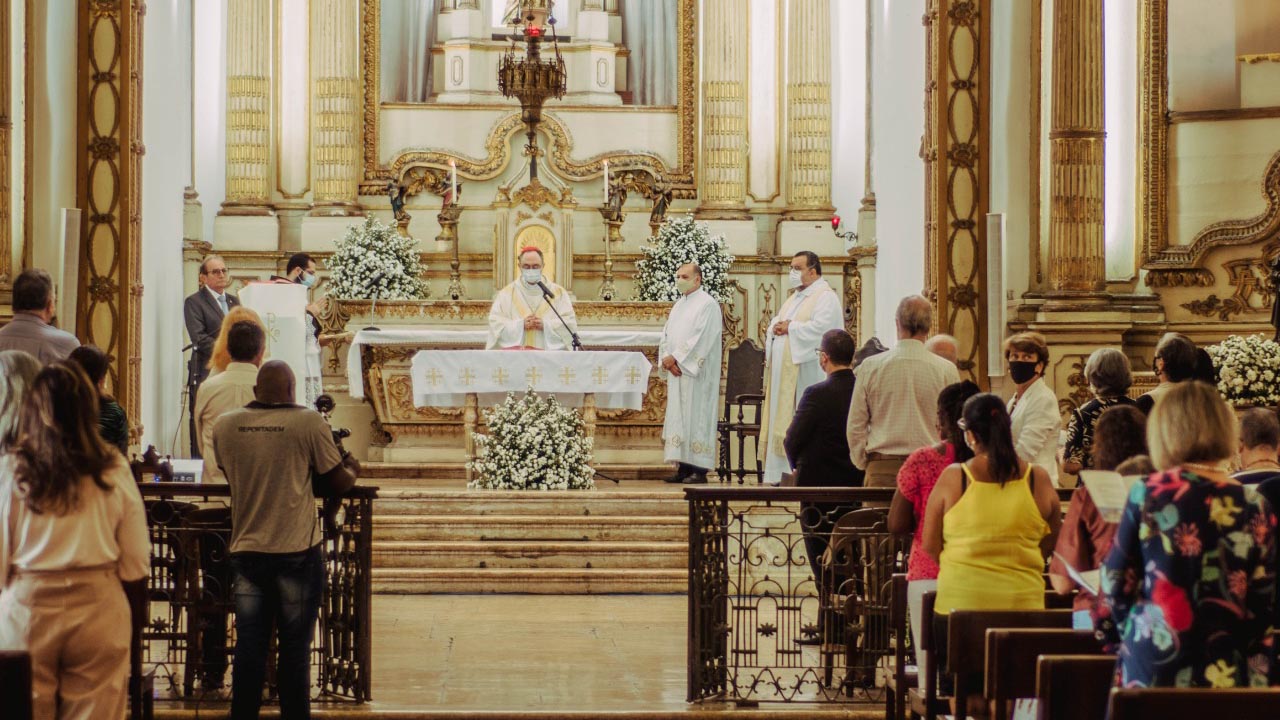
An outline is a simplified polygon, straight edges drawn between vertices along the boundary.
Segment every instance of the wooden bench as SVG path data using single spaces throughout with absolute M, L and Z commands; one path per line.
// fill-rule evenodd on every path
M 1006 720 L 1010 703 L 1015 699 L 1036 697 L 1036 660 L 1041 655 L 1101 653 L 1101 647 L 1091 631 L 1063 629 L 1025 629 L 993 628 L 986 631 L 985 670 L 985 684 L 984 695 L 994 706 L 994 717 L 998 720 Z
M 935 658 L 931 664 L 930 672 L 924 674 L 920 679 L 920 687 L 907 689 L 907 705 L 913 717 L 920 717 L 933 720 L 940 714 L 946 713 L 948 698 L 938 697 L 938 682 L 939 676 L 937 659 L 933 654 L 936 650 L 933 638 L 933 623 L 936 592 L 930 591 L 922 595 L 922 623 L 917 652 L 927 652 Z
M 3 716 L 15 720 L 29 720 L 33 717 L 32 694 L 32 667 L 29 653 L 22 651 L 0 651 L 0 702 L 3 708 Z
M 1200 720 L 1204 718 L 1273 718 L 1280 714 L 1280 689 L 1116 689 L 1110 694 L 1109 717 L 1113 720 L 1148 720 L 1155 717 L 1161 720 Z
M 908 658 L 915 654 L 906 652 L 910 636 L 909 627 L 909 613 L 907 599 L 907 581 L 905 573 L 897 573 L 892 576 L 890 595 L 889 622 L 893 648 L 891 673 L 885 680 L 886 719 L 891 720 L 901 720 L 905 717 L 907 696 L 910 689 L 916 687 L 918 674 L 907 670 Z
M 949 613 L 945 666 L 946 672 L 954 676 L 954 696 L 958 704 L 971 695 L 981 695 L 983 691 L 986 647 L 986 634 L 989 629 L 1016 628 L 1047 628 L 1070 629 L 1072 624 L 1072 611 L 1063 609 L 1049 610 L 956 610 Z M 957 712 L 965 709 L 957 705 Z
M 1115 683 L 1116 660 L 1112 655 L 1073 655 L 1041 654 L 1036 664 L 1036 696 L 1039 702 L 1040 720 L 1096 720 L 1105 716 L 1109 695 Z

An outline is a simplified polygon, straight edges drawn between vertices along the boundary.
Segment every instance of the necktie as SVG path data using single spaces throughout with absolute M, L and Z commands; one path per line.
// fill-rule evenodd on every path
M 224 316 L 229 312 L 226 298 L 225 294 L 218 295 L 218 303 L 221 309 Z

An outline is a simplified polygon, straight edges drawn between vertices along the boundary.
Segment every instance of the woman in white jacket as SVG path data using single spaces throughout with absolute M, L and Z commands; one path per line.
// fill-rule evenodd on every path
M 1024 332 L 1012 336 L 1004 342 L 1004 354 L 1016 389 L 1007 406 L 1012 422 L 1012 433 L 1017 455 L 1024 460 L 1045 468 L 1054 484 L 1058 484 L 1059 471 L 1057 457 L 1058 441 L 1061 428 L 1061 418 L 1056 395 L 1043 379 L 1048 367 L 1049 352 L 1045 338 L 1037 332 Z

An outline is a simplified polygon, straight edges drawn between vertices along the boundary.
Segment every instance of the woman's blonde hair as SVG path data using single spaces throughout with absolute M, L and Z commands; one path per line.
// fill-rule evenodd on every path
M 1225 402 L 1216 388 L 1197 380 L 1175 384 L 1156 403 L 1147 421 L 1147 436 L 1150 455 L 1157 469 L 1164 470 L 1187 463 L 1216 463 L 1232 457 L 1237 450 L 1239 431 L 1235 413 Z
M 230 328 L 238 322 L 251 322 L 266 330 L 259 315 L 251 309 L 241 306 L 237 306 L 229 311 L 224 318 L 217 338 L 212 349 L 209 368 L 212 372 L 219 373 L 225 371 L 228 365 L 233 361 L 227 346 Z
M 0 453 L 15 441 L 24 398 L 41 368 L 41 364 L 37 358 L 27 352 L 19 350 L 0 351 Z

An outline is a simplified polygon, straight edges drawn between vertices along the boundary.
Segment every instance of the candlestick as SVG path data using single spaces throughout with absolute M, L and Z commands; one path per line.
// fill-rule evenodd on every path
M 457 174 L 456 161 L 450 160 L 451 174 L 451 187 L 450 202 L 456 205 L 457 199 Z

